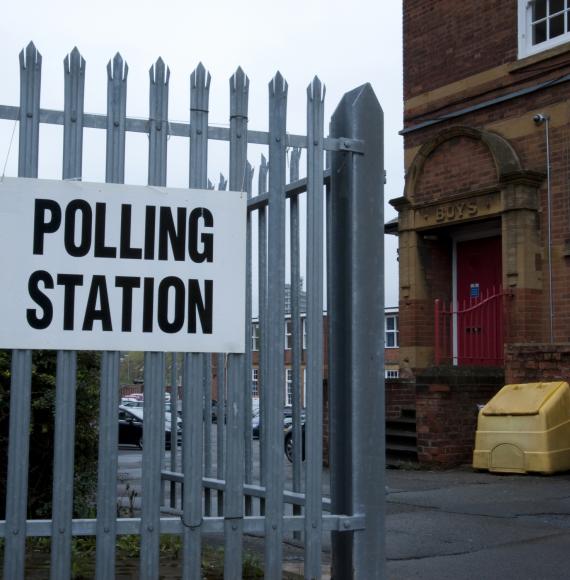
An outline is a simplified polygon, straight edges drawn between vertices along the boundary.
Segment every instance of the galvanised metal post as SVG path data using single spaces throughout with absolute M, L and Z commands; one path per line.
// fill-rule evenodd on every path
M 25 564 L 26 526 L 28 489 L 29 446 L 32 363 L 32 350 L 13 350 L 11 362 L 10 408 L 6 505 L 6 536 L 4 550 L 4 577 L 16 580 L 24 578 Z M 20 54 L 20 108 L 19 115 L 20 131 L 18 173 L 18 177 L 37 177 L 38 171 L 40 96 L 42 58 L 32 42 Z
M 285 313 L 290 315 L 292 339 L 292 422 L 293 441 L 301 441 L 301 386 L 302 382 L 301 375 L 301 364 L 303 343 L 300 302 L 301 278 L 299 204 L 299 196 L 291 196 L 290 203 L 290 274 L 291 279 L 290 290 L 290 312 Z M 293 449 L 293 491 L 300 493 L 302 489 L 301 485 L 302 471 L 302 445 L 295 445 Z M 299 180 L 299 165 L 301 154 L 301 148 L 295 148 L 291 150 L 290 163 L 290 182 L 292 183 Z M 300 506 L 292 505 L 293 515 L 301 515 L 302 511 Z M 301 534 L 297 532 L 293 535 L 297 540 L 301 540 Z
M 111 580 L 115 578 L 116 518 L 118 451 L 118 433 L 117 408 L 119 401 L 119 379 L 120 351 L 104 351 L 102 355 L 99 418 L 99 440 L 97 510 L 96 571 L 96 580 Z M 118 52 L 107 66 L 108 81 L 107 86 L 106 155 L 106 183 L 124 183 L 125 147 L 126 101 L 128 66 Z
M 227 387 L 227 449 L 225 475 L 226 487 L 224 498 L 224 578 L 238 580 L 242 577 L 243 559 L 243 524 L 244 508 L 243 487 L 245 472 L 245 439 L 242 432 L 250 427 L 243 422 L 245 402 L 245 390 L 250 383 L 245 374 L 245 356 L 240 354 L 228 354 Z M 245 192 L 245 185 L 247 174 L 247 121 L 249 97 L 249 80 L 240 66 L 230 80 L 230 190 Z M 249 329 L 252 315 L 248 312 L 245 327 Z M 246 342 L 250 332 L 246 332 L 245 338 Z M 247 226 L 249 230 L 251 226 L 250 220 Z
M 320 577 L 322 544 L 322 516 L 323 406 L 323 326 L 322 322 L 323 302 L 323 239 L 324 235 L 323 212 L 323 180 L 324 102 L 325 89 L 316 76 L 307 89 L 307 135 L 308 139 L 307 156 L 307 310 L 306 317 L 308 350 L 307 355 L 307 409 L 306 440 L 307 466 L 306 470 L 305 557 L 305 578 L 315 578 Z M 297 449 L 303 450 L 303 444 L 296 444 Z M 303 437 L 299 436 L 295 441 L 301 441 Z
M 143 580 L 156 578 L 159 574 L 160 538 L 161 470 L 165 436 L 164 392 L 165 364 L 165 355 L 161 352 L 144 352 L 144 370 L 145 404 L 144 418 L 142 472 L 141 550 L 139 577 Z M 149 71 L 149 148 L 148 181 L 149 185 L 166 186 L 168 130 L 168 104 L 170 71 L 160 57 Z M 177 429 L 176 412 L 171 417 L 171 453 L 176 453 Z
M 353 532 L 337 532 L 333 534 L 333 578 L 385 579 L 385 484 L 384 338 L 383 167 L 383 113 L 370 84 L 365 84 L 344 95 L 331 120 L 331 135 L 363 141 L 363 153 L 352 153 L 350 141 L 341 142 L 341 150 L 332 154 L 329 238 L 329 289 L 330 343 L 329 377 L 330 383 L 331 490 L 333 513 L 365 516 L 365 530 Z
M 76 389 L 76 377 L 77 355 L 76 351 L 61 350 L 57 352 L 56 394 L 52 510 L 52 528 L 50 578 L 61 580 L 71 578 L 72 521 L 73 511 Z M 63 166 L 62 179 L 81 180 L 82 171 L 83 114 L 84 102 L 85 62 L 76 47 L 64 60 L 65 92 Z
M 203 467 L 202 460 L 204 437 L 203 394 L 205 359 L 206 355 L 193 353 L 184 353 L 183 422 L 182 466 L 184 475 L 183 496 L 183 512 L 182 521 L 184 525 L 183 546 L 183 580 L 198 580 L 202 577 L 201 570 L 201 528 L 203 515 L 202 504 L 202 487 Z M 190 167 L 189 184 L 191 188 L 207 188 L 207 181 L 209 92 L 211 77 L 201 62 L 190 77 L 190 112 L 191 120 L 190 143 Z
M 284 369 L 284 330 L 285 239 L 286 205 L 285 191 L 286 139 L 286 114 L 288 85 L 278 72 L 269 85 L 269 163 L 268 262 L 267 303 L 271 305 L 266 311 L 267 373 L 264 378 L 263 393 L 265 404 L 265 415 L 263 419 L 263 468 L 266 472 L 265 565 L 266 578 L 279 578 L 282 572 L 283 496 L 284 475 L 283 452 L 283 421 L 282 417 Z

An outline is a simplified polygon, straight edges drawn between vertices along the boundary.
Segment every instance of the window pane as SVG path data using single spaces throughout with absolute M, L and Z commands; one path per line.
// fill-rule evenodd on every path
M 394 326 L 395 321 L 394 317 L 387 317 L 386 322 L 386 329 L 389 330 L 394 330 L 395 326 L 395 324 Z
M 550 19 L 550 31 L 549 38 L 554 38 L 563 34 L 564 34 L 564 13 L 554 17 Z
M 386 346 L 389 347 L 394 347 L 395 345 L 395 337 L 393 333 L 388 333 L 386 336 Z
M 535 45 L 543 42 L 547 39 L 546 34 L 546 21 L 542 21 L 535 25 L 533 25 L 533 45 Z
M 546 17 L 546 0 L 536 0 L 534 3 L 533 1 L 532 20 L 533 22 L 542 18 Z
M 564 0 L 550 0 L 549 7 L 549 13 L 550 15 L 555 14 L 563 10 L 564 10 Z

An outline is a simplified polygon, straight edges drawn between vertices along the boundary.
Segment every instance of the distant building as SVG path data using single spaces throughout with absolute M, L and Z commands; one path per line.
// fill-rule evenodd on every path
M 291 315 L 292 311 L 292 289 L 291 284 L 285 284 L 285 315 Z M 307 310 L 307 295 L 305 290 L 303 290 L 303 280 L 302 277 L 300 281 L 299 296 L 299 305 L 300 313 L 304 314 Z
M 391 379 L 399 378 L 399 324 L 397 308 L 385 308 L 385 377 Z M 285 345 L 284 359 L 285 363 L 283 388 L 285 406 L 291 406 L 293 395 L 293 374 L 292 353 L 293 345 L 292 322 L 289 314 L 284 321 Z M 258 398 L 260 393 L 259 360 L 260 336 L 259 324 L 257 320 L 253 320 L 251 328 L 253 362 L 252 375 L 252 398 Z M 301 390 L 302 406 L 305 406 L 305 386 L 306 350 L 307 344 L 306 337 L 305 314 L 301 315 Z M 323 366 L 325 380 L 328 375 L 328 317 L 324 313 L 323 318 L 324 346 Z

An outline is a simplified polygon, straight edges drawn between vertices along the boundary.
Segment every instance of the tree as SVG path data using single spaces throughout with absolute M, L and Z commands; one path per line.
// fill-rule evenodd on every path
M 50 518 L 51 514 L 54 439 L 56 351 L 35 351 L 33 355 L 30 439 L 30 462 L 28 494 L 28 518 Z M 94 511 L 97 478 L 98 422 L 99 392 L 99 353 L 84 351 L 78 353 L 77 368 L 77 389 L 75 451 L 74 517 L 88 517 Z M 10 377 L 10 351 L 0 351 L 0 519 L 5 519 L 5 505 L 9 419 Z

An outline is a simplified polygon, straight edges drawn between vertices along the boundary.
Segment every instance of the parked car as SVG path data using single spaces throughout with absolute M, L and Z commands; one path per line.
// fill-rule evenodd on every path
M 284 449 L 287 459 L 292 462 L 293 460 L 293 425 L 292 412 L 291 408 L 288 407 L 284 409 L 283 418 L 284 440 Z M 258 406 L 252 410 L 252 435 L 254 439 L 260 437 L 260 410 Z M 303 410 L 301 414 L 302 428 L 303 454 L 303 461 L 305 458 L 305 414 Z
M 293 461 L 294 444 L 293 435 L 293 429 L 292 422 L 289 422 L 284 431 L 284 451 L 287 458 L 292 464 Z M 302 460 L 305 461 L 305 423 L 303 417 L 302 422 L 301 430 L 302 432 Z
M 143 408 L 139 407 L 131 407 L 119 405 L 119 445 L 135 445 L 142 449 L 143 447 L 143 416 L 144 418 Z M 167 412 L 165 415 L 165 446 L 168 450 L 171 446 L 171 435 L 172 427 L 171 414 Z M 181 433 L 182 421 L 178 417 L 177 422 L 177 441 L 181 440 Z
M 124 406 L 135 407 L 142 407 L 144 403 L 144 395 L 141 393 L 133 393 L 121 398 L 120 404 Z

